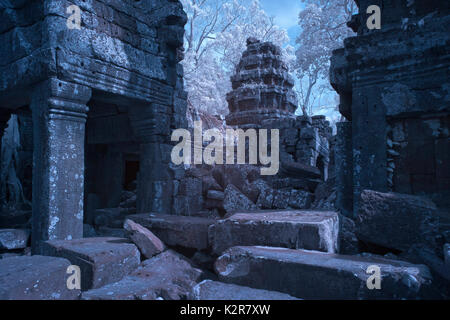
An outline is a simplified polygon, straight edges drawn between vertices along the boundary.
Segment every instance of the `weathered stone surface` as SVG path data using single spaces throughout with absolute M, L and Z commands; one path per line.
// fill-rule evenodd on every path
M 447 270 L 448 274 L 450 274 L 450 244 L 446 243 L 448 244 L 445 244 L 443 249 L 444 253 L 444 258 L 446 270 Z
M 217 200 L 224 200 L 225 194 L 224 196 L 224 192 L 215 190 L 209 190 L 207 193 L 207 197 L 208 199 Z
M 71 264 L 67 259 L 35 255 L 31 256 L 12 257 L 0 260 L 0 300 L 51 300 L 60 299 L 69 300 L 78 298 L 80 291 L 75 289 L 70 291 L 67 287 L 67 280 L 69 276 L 67 269 Z
M 99 209 L 95 210 L 94 215 L 94 223 L 97 227 L 102 226 L 106 226 L 111 227 L 113 223 L 113 221 L 119 218 L 120 217 L 121 209 L 119 208 L 105 208 L 103 209 Z
M 327 252 L 336 252 L 338 248 L 338 235 L 339 221 L 337 213 L 325 211 L 295 210 L 289 210 L 287 211 L 265 211 L 253 213 L 236 213 L 227 219 L 217 221 L 209 230 L 210 241 L 214 252 L 220 254 L 225 250 L 231 247 L 239 245 L 250 246 L 258 245 L 301 249 L 315 250 Z
M 140 254 L 136 246 L 125 239 L 110 237 L 104 237 L 100 238 L 90 238 L 70 240 L 56 240 L 44 242 L 44 251 L 46 255 L 67 258 L 72 264 L 80 266 L 81 271 L 81 287 L 83 291 L 94 288 L 98 288 L 107 284 L 118 281 L 136 269 L 140 262 Z
M 155 236 L 152 232 L 138 224 L 129 219 L 127 219 L 124 224 L 124 228 L 128 237 L 130 238 L 139 249 L 143 256 L 148 259 L 155 255 L 160 253 L 166 249 L 164 245 L 159 238 Z
M 380 258 L 368 258 L 353 256 L 347 256 L 311 251 L 269 247 L 233 247 L 224 253 L 216 262 L 215 267 L 221 281 L 268 290 L 273 290 L 287 293 L 293 296 L 310 299 L 413 299 L 425 296 L 431 282 L 431 276 L 427 267 L 423 265 L 416 265 L 406 262 Z M 372 265 L 380 266 L 381 276 L 381 289 L 368 290 L 367 281 L 370 275 L 365 272 Z
M 237 188 L 234 185 L 230 184 L 225 188 L 225 197 L 223 201 L 223 207 L 227 213 L 234 212 L 241 210 L 256 210 L 257 208 L 255 204 L 249 199 Z
M 110 284 L 100 288 L 87 291 L 83 293 L 82 299 L 89 300 L 132 300 L 136 299 L 143 300 L 152 300 L 162 298 L 165 300 L 177 300 L 186 298 L 189 294 L 201 275 L 201 271 L 192 267 L 188 261 L 180 255 L 171 250 L 168 250 L 145 261 L 131 274 L 118 282 Z
M 248 287 L 208 280 L 204 280 L 194 287 L 190 296 L 190 300 L 300 300 L 287 294 L 274 291 L 256 289 Z
M 351 219 L 341 214 L 339 216 L 340 229 L 339 232 L 339 253 L 344 254 L 355 254 L 359 253 L 359 247 L 358 240 L 355 234 L 355 222 Z
M 30 234 L 29 230 L 19 229 L 0 229 L 0 249 L 5 249 L 9 250 L 18 249 L 22 249 L 26 247 L 29 239 Z
M 433 242 L 433 238 L 437 232 L 435 219 L 436 211 L 436 207 L 434 203 L 428 199 L 416 196 L 394 193 L 383 193 L 369 190 L 365 190 L 361 193 L 360 206 L 356 221 L 356 233 L 359 238 L 366 241 L 383 246 L 400 250 L 407 250 L 413 243 L 428 243 Z
M 293 114 L 297 104 L 297 98 L 292 89 L 294 83 L 292 78 L 289 74 L 287 66 L 281 56 L 281 49 L 275 45 L 269 42 L 252 41 L 247 40 L 247 50 L 243 52 L 242 57 L 236 69 L 236 73 L 231 78 L 232 86 L 233 90 L 227 94 L 227 99 L 230 112 L 226 118 L 227 125 L 242 125 L 260 123 L 264 120 L 283 119 L 294 119 Z
M 179 246 L 201 250 L 208 248 L 208 227 L 213 224 L 215 220 L 207 218 L 180 216 L 157 214 L 138 214 L 129 216 L 130 219 L 149 229 L 151 231 L 168 246 Z
M 92 226 L 88 224 L 83 224 L 83 236 L 84 238 L 91 237 L 97 237 L 97 234 L 93 226 Z

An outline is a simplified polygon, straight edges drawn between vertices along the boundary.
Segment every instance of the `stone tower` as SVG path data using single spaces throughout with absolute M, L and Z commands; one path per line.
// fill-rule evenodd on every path
M 232 91 L 227 94 L 227 99 L 230 113 L 227 115 L 226 120 L 227 125 L 245 127 L 258 127 L 266 120 L 273 120 L 281 118 L 294 118 L 294 113 L 297 106 L 297 98 L 292 89 L 294 85 L 294 81 L 289 74 L 287 65 L 283 62 L 280 48 L 269 42 L 261 42 L 253 37 L 247 40 L 247 48 L 244 52 L 234 74 L 231 78 L 232 86 Z

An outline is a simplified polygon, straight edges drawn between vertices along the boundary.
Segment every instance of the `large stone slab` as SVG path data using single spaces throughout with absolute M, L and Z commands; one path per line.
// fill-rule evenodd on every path
M 192 291 L 190 298 L 192 300 L 300 300 L 287 294 L 274 291 L 256 289 L 248 287 L 208 280 L 204 280 L 195 286 Z
M 67 287 L 67 280 L 70 274 L 67 274 L 67 269 L 71 264 L 67 259 L 35 255 L 33 256 L 28 256 L 12 257 L 0 260 L 0 300 L 49 300 L 60 299 L 69 300 L 78 298 L 80 291 L 75 289 L 70 291 Z
M 437 233 L 437 225 L 435 220 L 437 212 L 436 206 L 432 201 L 422 197 L 404 194 L 394 193 L 385 193 L 369 190 L 365 190 L 361 193 L 360 200 L 360 205 L 356 221 L 356 234 L 359 239 L 379 245 L 400 250 L 406 250 L 412 245 L 416 243 L 427 243 L 432 244 L 434 237 Z
M 125 239 L 110 237 L 99 237 L 70 240 L 58 240 L 48 241 L 44 243 L 44 251 L 46 255 L 66 258 L 74 265 L 80 266 L 81 272 L 81 288 L 83 291 L 94 288 L 98 288 L 110 283 L 118 281 L 136 269 L 140 262 L 140 254 L 136 246 Z
M 157 299 L 172 300 L 177 300 L 186 298 L 189 294 L 201 275 L 201 270 L 192 267 L 190 263 L 180 255 L 170 249 L 156 256 L 143 262 L 138 269 L 128 276 L 118 282 L 110 284 L 100 288 L 87 291 L 83 293 L 82 299 L 87 300 L 153 300 Z
M 0 229 L 0 249 L 5 249 L 9 250 L 18 249 L 24 249 L 27 245 L 30 234 L 29 230 L 23 229 Z
M 129 216 L 130 219 L 149 229 L 168 246 L 179 246 L 201 250 L 208 248 L 208 227 L 213 224 L 215 220 L 206 218 L 196 217 L 155 214 L 138 214 Z
M 423 265 L 416 265 L 406 262 L 375 257 L 347 256 L 311 251 L 269 247 L 233 247 L 224 253 L 215 263 L 215 267 L 221 281 L 262 289 L 284 292 L 294 296 L 306 299 L 409 299 L 421 298 L 426 295 L 431 281 L 431 276 L 427 267 Z M 366 273 L 369 267 L 374 265 L 380 267 L 381 281 L 381 289 L 368 289 L 367 282 L 372 273 Z
M 209 230 L 210 241 L 214 252 L 218 254 L 231 247 L 239 245 L 248 246 L 269 246 L 299 249 L 317 250 L 327 252 L 336 252 L 337 250 L 339 224 L 338 213 L 330 211 L 296 210 L 290 210 L 288 211 L 264 211 L 252 213 L 237 213 L 227 219 L 217 221 Z

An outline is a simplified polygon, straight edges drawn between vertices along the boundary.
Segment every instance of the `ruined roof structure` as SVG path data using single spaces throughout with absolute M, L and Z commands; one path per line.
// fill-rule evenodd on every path
M 282 57 L 280 48 L 269 42 L 261 42 L 254 38 L 247 39 L 247 48 L 244 52 L 234 74 L 231 78 L 232 86 L 232 91 L 226 95 L 229 107 L 229 113 L 226 118 L 226 124 L 232 126 L 253 125 L 255 128 L 265 120 L 284 118 L 293 118 L 297 105 L 297 99 L 293 90 L 294 82 Z

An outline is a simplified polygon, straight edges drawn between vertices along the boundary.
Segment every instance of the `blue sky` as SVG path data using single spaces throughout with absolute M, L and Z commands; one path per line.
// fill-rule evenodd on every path
M 269 16 L 274 16 L 276 24 L 286 29 L 290 38 L 290 44 L 295 46 L 295 39 L 298 34 L 300 29 L 298 25 L 298 15 L 300 11 L 304 8 L 304 4 L 299 0 L 260 0 L 262 7 Z

